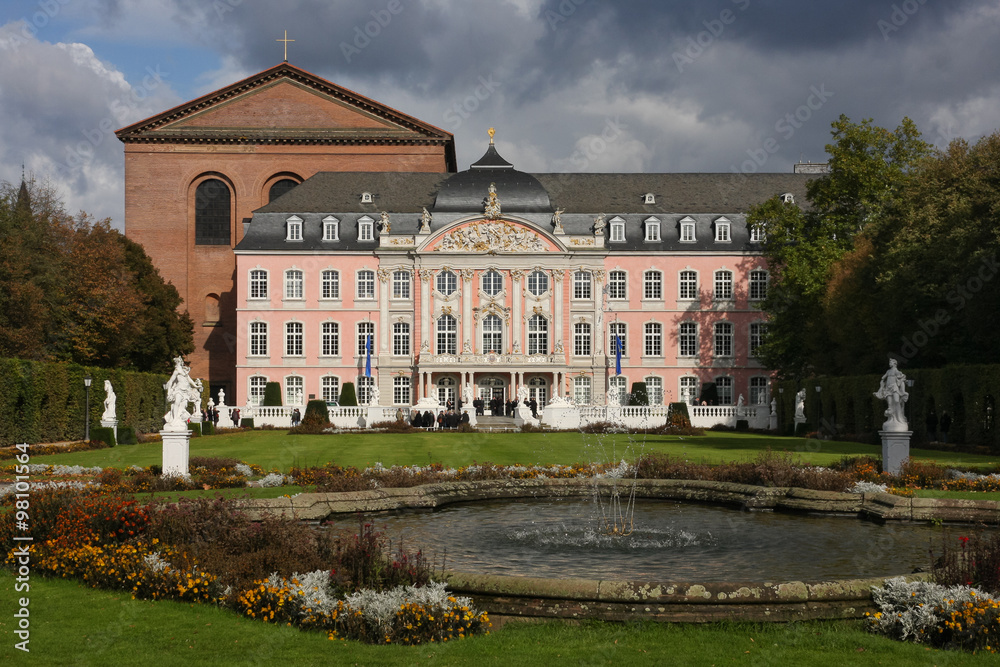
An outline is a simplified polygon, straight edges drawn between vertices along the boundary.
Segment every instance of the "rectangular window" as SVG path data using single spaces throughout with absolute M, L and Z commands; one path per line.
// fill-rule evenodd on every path
M 643 298 L 657 300 L 662 299 L 662 274 L 658 271 L 647 271 L 644 275 L 644 289 Z
M 583 299 L 588 300 L 592 298 L 592 286 L 591 273 L 586 271 L 576 271 L 574 274 L 574 284 L 573 299 Z
M 610 241 L 615 242 L 625 242 L 625 223 L 612 221 L 610 227 L 611 230 L 610 235 Z
M 749 298 L 752 300 L 761 300 L 765 299 L 767 294 L 768 276 L 767 272 L 760 270 L 755 270 L 750 272 L 749 277 Z
M 453 317 L 449 315 L 443 315 L 437 322 L 437 344 L 436 348 L 437 354 L 457 354 L 457 320 Z
M 730 224 L 720 222 L 716 224 L 716 242 L 730 242 Z
M 697 324 L 690 322 L 685 322 L 680 324 L 679 341 L 679 356 L 684 357 L 693 357 L 697 355 Z
M 731 271 L 725 270 L 720 270 L 715 272 L 715 279 L 714 283 L 716 300 L 731 300 L 733 297 L 733 275 Z
M 410 325 L 407 323 L 395 323 L 393 326 L 393 356 L 405 356 L 410 354 Z
M 574 397 L 574 402 L 578 405 L 589 405 L 592 401 L 592 382 L 590 377 L 577 377 L 573 379 Z
M 729 405 L 733 404 L 733 379 L 730 377 L 718 377 L 715 379 L 719 405 Z
M 303 378 L 299 376 L 289 376 L 285 378 L 285 404 L 292 406 L 300 406 L 304 404 L 304 387 Z
M 687 376 L 680 378 L 680 397 L 683 402 L 693 405 L 696 403 L 698 394 L 698 380 L 694 377 Z
M 411 285 L 410 274 L 405 271 L 395 271 L 393 274 L 393 287 L 392 298 L 406 300 L 410 299 L 411 289 Z
M 321 275 L 321 298 L 326 299 L 340 299 L 339 280 L 339 272 L 335 270 L 324 270 Z
M 323 219 L 323 241 L 339 241 L 339 220 L 331 216 L 329 216 Z
M 766 323 L 751 323 L 749 330 L 749 353 L 751 357 L 757 357 L 760 346 L 763 344 L 766 333 Z
M 411 378 L 405 377 L 397 377 L 393 378 L 393 402 L 397 405 L 411 405 Z
M 591 325 L 587 323 L 578 323 L 574 325 L 574 356 L 591 356 Z
M 287 233 L 286 240 L 291 241 L 302 241 L 302 220 L 294 217 L 287 220 Z
M 658 323 L 646 323 L 644 327 L 644 356 L 653 356 L 655 357 L 662 356 L 662 326 Z
M 649 405 L 655 406 L 663 404 L 663 381 L 661 377 L 650 376 L 645 378 L 647 393 L 649 401 Z
M 267 356 L 268 352 L 267 339 L 267 323 L 263 322 L 252 322 L 250 325 L 250 335 L 249 354 L 252 356 Z
M 758 376 L 750 378 L 749 397 L 749 405 L 766 405 L 767 401 L 768 393 L 767 389 L 768 385 L 768 378 Z
M 660 222 L 655 219 L 648 219 L 645 223 L 645 230 L 646 232 L 645 241 L 650 242 L 660 242 Z
M 304 278 L 302 270 L 289 270 L 285 272 L 285 299 L 302 299 L 304 294 Z
M 609 354 L 613 356 L 617 356 L 619 343 L 621 346 L 621 356 L 625 357 L 627 354 L 627 342 L 626 327 L 625 323 L 619 322 L 614 322 L 609 324 L 609 342 L 608 346 Z
M 258 406 L 263 403 L 267 378 L 262 376 L 253 376 L 249 378 L 249 397 L 250 403 L 254 406 Z
M 303 356 L 303 324 L 299 322 L 290 322 L 285 324 L 285 356 Z
M 714 352 L 716 357 L 733 357 L 733 325 L 728 322 L 718 322 L 715 326 Z
M 610 391 L 617 395 L 618 401 L 620 404 L 624 404 L 628 402 L 627 387 L 627 380 L 625 376 L 620 375 L 618 376 L 613 376 L 609 378 L 609 391 Z
M 339 347 L 339 324 L 331 322 L 324 322 L 321 328 L 321 354 L 324 356 L 339 356 L 340 352 Z
M 250 271 L 249 299 L 268 299 L 268 275 L 266 270 L 257 269 Z
M 360 357 L 365 357 L 367 353 L 367 343 L 369 336 L 371 339 L 371 353 L 374 355 L 377 350 L 374 337 L 374 324 L 370 322 L 362 322 L 357 324 L 357 355 Z
M 368 405 L 371 399 L 371 391 L 374 385 L 374 378 L 372 377 L 362 375 L 357 378 L 357 400 L 359 405 Z
M 323 400 L 328 403 L 339 403 L 340 382 L 338 377 L 327 376 L 322 378 L 321 389 Z
M 765 232 L 763 224 L 757 224 L 751 226 L 750 233 L 750 241 L 756 243 L 763 243 L 766 239 Z
M 616 300 L 623 300 L 627 299 L 627 275 L 625 271 L 616 270 L 609 272 L 608 293 L 609 299 Z
M 696 241 L 695 232 L 695 222 L 682 222 L 681 224 L 680 241 L 686 243 L 692 243 Z
M 543 316 L 535 314 L 529 319 L 528 326 L 528 354 L 548 354 L 548 349 L 547 343 L 548 339 L 548 322 Z
M 696 299 L 698 295 L 697 290 L 697 273 L 692 270 L 686 270 L 680 272 L 679 285 L 679 299 L 690 300 Z
M 375 273 L 370 270 L 362 270 L 357 273 L 357 299 L 375 299 Z
M 503 352 L 503 323 L 500 317 L 494 315 L 490 315 L 483 319 L 482 332 L 482 351 L 487 353 L 492 352 Z
M 358 241 L 372 241 L 374 237 L 374 221 L 370 218 L 365 217 L 358 220 Z

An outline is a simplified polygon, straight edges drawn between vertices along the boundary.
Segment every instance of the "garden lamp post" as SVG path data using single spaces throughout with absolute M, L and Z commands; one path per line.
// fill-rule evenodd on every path
M 84 382 L 86 390 L 86 401 L 85 424 L 85 440 L 89 442 L 89 405 L 90 389 L 92 382 L 92 378 L 89 373 L 84 376 Z

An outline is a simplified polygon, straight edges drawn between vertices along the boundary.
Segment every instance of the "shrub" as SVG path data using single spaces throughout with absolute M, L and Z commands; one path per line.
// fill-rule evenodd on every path
M 242 417 L 240 427 L 246 429 L 254 429 L 254 418 L 248 417 Z
M 737 419 L 735 427 L 735 430 L 739 432 L 744 432 L 749 431 L 749 421 L 745 419 Z
M 191 431 L 191 436 L 192 438 L 201 436 L 201 428 L 202 424 L 194 422 L 190 422 L 187 426 L 189 431 Z
M 302 421 L 302 425 L 307 426 L 315 426 L 330 427 L 331 423 L 329 419 L 329 415 L 326 402 L 322 400 L 314 399 L 308 401 Z
M 119 445 L 133 445 L 138 444 L 137 436 L 134 428 L 129 426 L 120 426 L 118 429 L 118 436 L 117 440 Z
M 341 388 L 339 404 L 342 406 L 358 406 L 355 386 L 353 382 L 345 382 Z
M 1000 535 L 977 532 L 973 532 L 952 541 L 946 531 L 943 541 L 942 554 L 935 562 L 933 573 L 936 582 L 943 585 L 961 585 L 974 586 L 995 595 L 1000 595 Z
M 280 383 L 276 382 L 266 382 L 262 406 L 283 406 L 283 401 Z
M 426 585 L 430 580 L 430 565 L 424 560 L 421 552 L 407 553 L 401 544 L 393 551 L 391 544 L 385 535 L 359 515 L 358 532 L 353 535 L 338 535 L 335 542 L 334 567 L 330 575 L 338 589 L 345 591 L 359 591 L 365 589 L 381 590 L 402 585 Z
M 95 427 L 91 427 L 90 432 L 91 440 L 94 441 L 104 442 L 110 447 L 117 446 L 114 429 L 110 427 L 97 426 Z
M 372 423 L 369 428 L 373 430 L 379 430 L 391 433 L 411 433 L 418 432 L 419 429 L 412 426 L 406 421 L 391 420 L 393 421 L 387 421 Z
M 673 402 L 669 404 L 668 413 L 668 425 L 675 427 L 691 427 L 691 423 L 687 403 L 683 402 Z
M 201 423 L 201 434 L 205 436 L 213 435 L 215 432 L 214 423 L 210 421 Z
M 628 406 L 645 406 L 649 405 L 649 401 L 646 383 L 644 382 L 633 382 L 632 389 L 628 401 Z
M 794 433 L 795 437 L 807 437 L 809 433 L 814 431 L 812 425 L 806 422 L 805 422 L 795 424 L 795 431 Z

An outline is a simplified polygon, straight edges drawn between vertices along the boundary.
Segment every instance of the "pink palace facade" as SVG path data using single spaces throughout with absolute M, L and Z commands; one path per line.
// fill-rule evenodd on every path
M 635 382 L 646 382 L 651 404 L 699 400 L 704 383 L 716 383 L 719 405 L 769 403 L 770 374 L 753 355 L 766 326 L 757 304 L 767 294 L 768 276 L 760 234 L 746 227 L 745 210 L 777 194 L 790 203 L 804 200 L 808 174 L 530 174 L 518 171 L 500 155 L 491 142 L 484 156 L 467 170 L 455 174 L 421 173 L 322 172 L 254 212 L 236 249 L 237 331 L 237 405 L 260 403 L 267 381 L 280 382 L 286 405 L 303 405 L 311 397 L 337 401 L 344 382 L 356 383 L 359 403 L 365 403 L 376 386 L 380 405 L 410 406 L 426 396 L 444 402 L 459 399 L 468 383 L 477 397 L 515 398 L 521 386 L 543 406 L 557 393 L 580 405 L 603 405 L 625 394 Z

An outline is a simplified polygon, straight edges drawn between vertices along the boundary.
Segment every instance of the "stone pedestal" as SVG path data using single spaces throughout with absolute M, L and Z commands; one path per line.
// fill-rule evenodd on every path
M 534 426 L 538 426 L 538 420 L 533 417 L 532 416 L 530 408 L 522 403 L 519 403 L 514 414 L 514 422 L 517 427 L 521 427 L 526 423 Z
M 778 431 L 778 418 L 776 414 L 771 414 L 769 418 L 769 423 L 768 428 L 772 431 Z
M 879 433 L 882 439 L 882 451 L 883 471 L 893 475 L 900 474 L 903 463 L 910 457 L 910 439 L 913 431 L 890 431 L 880 430 Z
M 189 477 L 189 449 L 191 433 L 188 429 L 183 431 L 160 431 L 163 447 L 162 475 Z
M 794 430 L 793 435 L 797 435 L 799 431 L 799 424 L 807 423 L 805 417 L 794 416 Z
M 555 429 L 579 429 L 581 421 L 579 409 L 575 406 L 571 405 L 550 404 L 544 408 L 541 418 L 541 425 L 548 428 Z
M 107 420 L 103 418 L 100 422 L 102 427 L 108 428 L 112 428 L 114 433 L 116 443 L 118 438 L 117 429 L 118 420 L 116 419 Z

